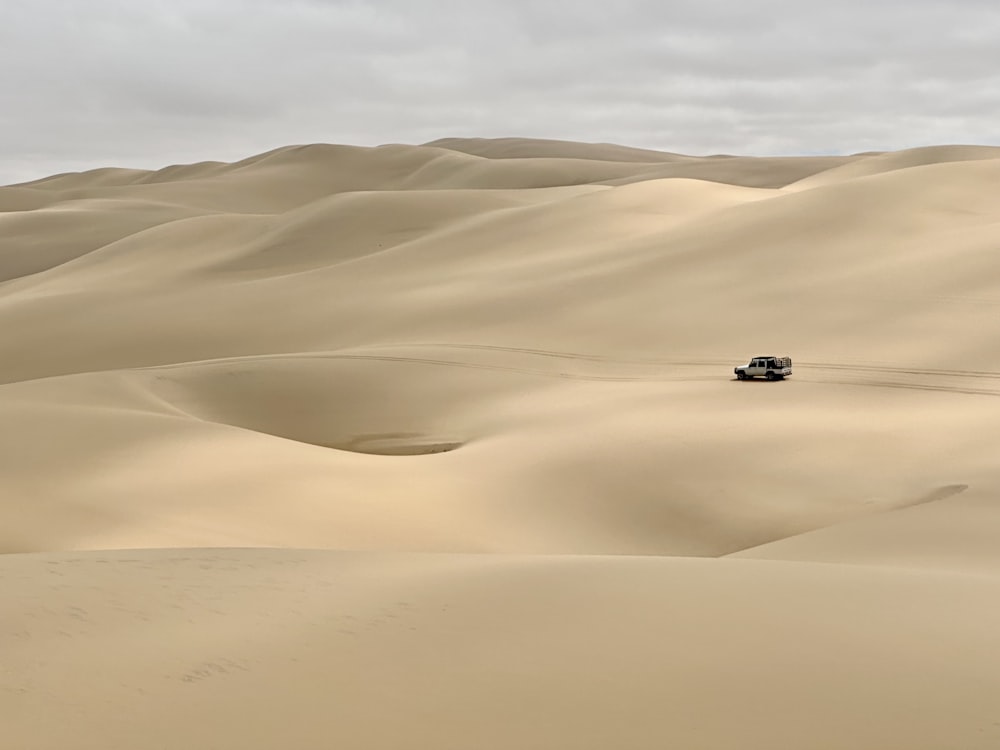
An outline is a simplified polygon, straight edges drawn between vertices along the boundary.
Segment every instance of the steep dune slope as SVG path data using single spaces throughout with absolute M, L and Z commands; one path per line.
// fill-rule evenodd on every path
M 131 200 L 64 200 L 53 206 L 0 213 L 0 282 L 36 273 L 63 264 L 132 234 L 173 221 L 205 213 L 173 205 Z
M 944 485 L 915 499 L 912 505 L 891 513 L 873 515 L 783 539 L 735 553 L 734 557 L 779 560 L 802 560 L 860 565 L 874 565 L 921 570 L 943 570 L 994 576 L 1000 571 L 1000 550 L 996 543 L 1000 530 L 1000 505 L 996 501 L 996 489 L 978 481 L 972 488 L 964 484 Z
M 28 187 L 8 186 L 0 186 L 0 212 L 17 211 L 28 211 L 43 207 L 54 201 L 54 197 L 44 191 Z

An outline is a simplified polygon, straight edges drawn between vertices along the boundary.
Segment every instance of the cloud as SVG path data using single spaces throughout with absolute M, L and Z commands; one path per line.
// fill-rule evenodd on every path
M 994 143 L 1000 86 L 993 48 L 1000 35 L 1000 7 L 990 0 L 844 0 L 838 3 L 807 4 L 790 0 L 626 0 L 613 4 L 591 0 L 288 0 L 278 3 L 261 0 L 8 0 L 0 33 L 0 79 L 5 100 L 0 119 L 0 183 L 62 171 L 109 165 L 154 167 L 202 159 L 236 159 L 284 144 L 321 141 L 371 145 L 387 142 L 422 142 L 445 136 L 529 136 L 615 142 L 688 153 L 841 153 L 942 143 Z

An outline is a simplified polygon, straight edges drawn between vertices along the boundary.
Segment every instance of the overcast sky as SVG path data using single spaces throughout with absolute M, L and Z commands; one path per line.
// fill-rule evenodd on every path
M 0 184 L 100 166 L 156 167 L 206 159 L 230 161 L 292 143 L 419 143 L 445 136 L 525 136 L 607 142 L 686 153 L 792 154 L 848 153 L 946 143 L 1000 144 L 1000 2 L 994 0 L 502 0 L 0 0 Z

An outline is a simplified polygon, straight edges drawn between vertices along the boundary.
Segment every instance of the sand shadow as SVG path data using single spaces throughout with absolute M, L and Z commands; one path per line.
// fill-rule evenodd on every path
M 326 447 L 362 454 L 390 456 L 404 456 L 425 455 L 448 452 L 455 450 L 463 445 L 463 441 L 444 440 L 420 433 L 408 432 L 390 432 L 388 433 L 373 433 L 356 435 L 345 443 L 330 444 Z
M 964 484 L 944 485 L 923 495 L 912 501 L 907 502 L 895 507 L 900 509 L 944 500 L 961 493 L 968 489 L 968 485 Z

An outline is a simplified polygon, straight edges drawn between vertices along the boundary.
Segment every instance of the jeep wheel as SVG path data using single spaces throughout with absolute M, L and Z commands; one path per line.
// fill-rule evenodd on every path
M 768 381 L 772 381 L 776 380 L 776 375 L 773 371 L 768 371 L 766 374 L 766 378 Z
M 740 371 L 736 373 L 736 376 L 738 380 L 745 380 L 746 378 L 746 373 L 741 371 Z

